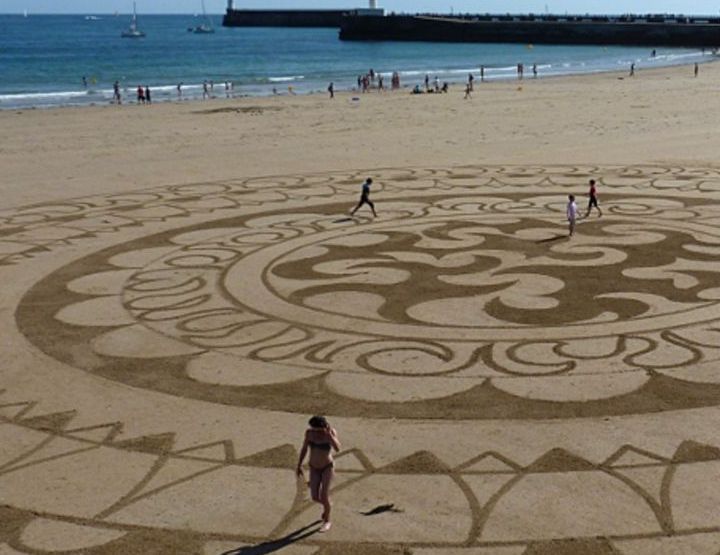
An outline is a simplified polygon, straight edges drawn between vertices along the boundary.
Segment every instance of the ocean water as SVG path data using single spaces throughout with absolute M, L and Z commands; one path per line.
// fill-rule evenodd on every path
M 189 33 L 187 28 L 200 24 L 203 19 L 192 15 L 138 15 L 138 25 L 148 36 L 140 39 L 121 39 L 120 34 L 130 23 L 130 15 L 98 15 L 96 20 L 82 15 L 30 15 L 26 17 L 19 15 L 0 15 L 0 109 L 70 105 L 107 104 L 112 100 L 112 82 L 120 80 L 124 101 L 132 101 L 138 85 L 151 86 L 154 102 L 177 100 L 177 83 L 183 83 L 183 99 L 201 98 L 203 80 L 214 81 L 214 96 L 226 97 L 224 81 L 233 81 L 232 96 L 287 94 L 289 86 L 298 94 L 325 90 L 332 80 L 337 90 L 349 90 L 356 86 L 357 76 L 371 69 L 386 74 L 400 72 L 402 85 L 411 87 L 422 82 L 425 75 L 452 83 L 465 82 L 469 72 L 479 78 L 480 64 L 484 65 L 486 80 L 515 78 L 517 63 L 524 63 L 526 78 L 531 76 L 531 66 L 536 63 L 540 77 L 627 69 L 635 62 L 637 72 L 645 68 L 708 61 L 713 58 L 711 53 L 698 50 L 659 48 L 653 58 L 649 48 L 499 44 L 466 44 L 383 42 L 341 42 L 336 29 L 284 28 L 222 28 L 220 15 L 211 16 L 217 33 L 204 35 Z M 82 76 L 87 78 L 88 88 L 83 87 Z

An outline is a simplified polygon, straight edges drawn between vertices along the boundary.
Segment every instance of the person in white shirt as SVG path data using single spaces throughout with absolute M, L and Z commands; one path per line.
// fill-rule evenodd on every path
M 574 195 L 568 195 L 568 201 L 566 211 L 567 218 L 569 226 L 569 236 L 572 236 L 574 233 L 578 210 Z

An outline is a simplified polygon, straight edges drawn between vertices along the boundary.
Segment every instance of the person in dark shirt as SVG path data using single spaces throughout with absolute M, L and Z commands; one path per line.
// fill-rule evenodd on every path
M 370 189 L 371 184 L 372 186 L 372 179 L 368 177 L 362 187 L 361 197 L 356 207 L 350 212 L 352 216 L 359 208 L 365 204 L 367 204 L 371 209 L 374 217 L 378 217 L 374 207 L 374 203 L 369 199 Z
M 598 205 L 597 194 L 596 183 L 594 179 L 589 179 L 589 187 L 590 187 L 588 195 L 589 199 L 587 211 L 585 217 L 589 217 L 592 207 L 595 207 L 598 211 L 598 217 L 602 216 L 602 212 Z

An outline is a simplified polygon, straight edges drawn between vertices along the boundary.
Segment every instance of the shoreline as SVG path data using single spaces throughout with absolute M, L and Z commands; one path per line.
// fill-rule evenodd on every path
M 332 101 L 324 94 L 226 99 L 203 102 L 170 102 L 147 106 L 94 106 L 0 111 L 0 122 L 6 132 L 0 143 L 0 161 L 4 169 L 3 199 L 8 207 L 97 193 L 121 192 L 175 184 L 217 181 L 241 177 L 298 174 L 357 169 L 365 173 L 379 167 L 452 166 L 487 164 L 617 164 L 691 161 L 702 166 L 716 166 L 715 131 L 720 124 L 720 101 L 714 87 L 720 77 L 720 64 L 703 64 L 698 79 L 693 78 L 691 65 L 639 70 L 632 80 L 623 72 L 477 83 L 471 100 L 463 100 L 463 87 L 453 86 L 448 94 L 411 95 L 409 90 L 384 94 L 338 93 Z
M 322 96 L 327 94 L 324 88 L 297 91 L 293 93 L 288 92 L 290 86 L 294 89 L 297 85 L 283 84 L 273 88 L 283 89 L 276 93 L 271 91 L 256 93 L 233 89 L 229 92 L 224 89 L 224 81 L 215 84 L 218 90 L 216 94 L 207 99 L 202 98 L 202 83 L 188 83 L 183 86 L 193 91 L 181 99 L 176 98 L 174 85 L 160 85 L 150 86 L 155 93 L 154 105 L 169 104 L 184 104 L 190 102 L 228 100 L 301 96 Z M 111 100 L 106 99 L 85 103 L 75 103 L 25 106 L 21 105 L 4 106 L 2 100 L 0 100 L 0 112 L 24 110 L 49 110 L 69 108 L 84 108 L 117 106 Z M 554 73 L 544 74 L 540 71 L 537 80 L 558 79 L 567 79 L 616 74 L 621 75 L 628 74 L 628 70 L 611 69 L 591 70 L 573 73 Z M 643 73 L 692 66 L 696 63 L 702 66 L 718 62 L 718 55 L 703 54 L 710 59 L 703 59 L 697 62 L 692 61 L 675 63 L 645 68 L 637 66 L 635 71 Z M 88 93 L 111 94 L 111 89 L 92 90 L 22 93 L 11 95 L 0 95 L 0 99 L 4 96 L 32 97 L 66 95 L 79 98 Z M 515 75 L 497 75 L 485 78 L 485 83 L 505 83 L 519 81 Z M 121 89 L 125 100 L 122 105 L 136 105 L 136 86 Z M 417 83 L 403 74 L 404 82 L 413 84 L 403 84 L 400 90 L 410 92 L 415 84 L 423 82 L 421 78 Z M 356 87 L 336 88 L 336 94 L 363 94 Z M 450 80 L 441 79 L 441 83 L 447 81 L 450 87 L 465 86 L 466 79 Z M 162 96 L 158 99 L 158 90 L 163 91 L 173 90 L 172 99 Z M 535 80 L 530 71 L 532 66 L 526 66 L 529 74 L 522 81 Z M 480 77 L 475 77 L 476 86 L 480 86 Z M 375 87 L 370 92 L 378 92 Z

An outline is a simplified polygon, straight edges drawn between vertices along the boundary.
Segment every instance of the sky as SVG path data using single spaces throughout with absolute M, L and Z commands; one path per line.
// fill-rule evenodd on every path
M 687 1 L 671 0 L 483 0 L 378 0 L 378 6 L 390 11 L 403 12 L 415 12 L 526 13 L 596 13 L 602 14 L 635 13 L 672 13 L 716 15 L 720 13 L 720 4 L 706 0 L 696 0 L 689 6 Z M 132 0 L 0 0 L 0 13 L 21 13 L 26 10 L 30 13 L 77 13 L 81 14 L 128 13 L 132 12 Z M 341 9 L 367 6 L 367 0 L 235 0 L 235 8 L 260 9 L 300 9 L 304 8 L 321 9 Z M 146 14 L 157 13 L 196 13 L 201 10 L 201 0 L 136 0 L 139 12 Z M 227 0 L 205 0 L 208 13 L 224 13 Z

